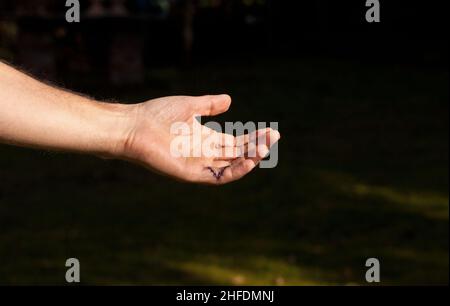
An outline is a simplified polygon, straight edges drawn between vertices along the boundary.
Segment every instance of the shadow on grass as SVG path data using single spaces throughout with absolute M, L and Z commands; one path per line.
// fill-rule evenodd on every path
M 84 178 L 81 187 L 76 174 L 53 179 L 51 190 L 43 191 L 46 185 L 28 181 L 31 192 L 7 199 L 8 207 L 2 206 L 2 219 L 1 250 L 3 283 L 61 283 L 64 273 L 64 262 L 67 257 L 77 257 L 82 262 L 84 283 L 166 284 L 364 284 L 365 263 L 366 258 L 375 257 L 381 259 L 383 283 L 403 284 L 448 283 L 448 200 L 440 194 L 419 197 L 392 190 L 378 194 L 381 187 L 374 187 L 374 194 L 370 193 L 371 187 L 357 183 L 347 175 L 322 171 L 301 171 L 297 180 L 285 183 L 276 189 L 284 193 L 283 197 L 274 196 L 273 184 L 264 172 L 256 174 L 246 182 L 217 189 L 194 186 L 181 186 L 135 169 L 126 170 L 127 165 L 118 163 L 111 167 L 104 165 L 97 169 L 99 178 Z M 113 177 L 116 168 L 124 170 L 123 175 L 129 179 L 105 182 L 105 177 Z

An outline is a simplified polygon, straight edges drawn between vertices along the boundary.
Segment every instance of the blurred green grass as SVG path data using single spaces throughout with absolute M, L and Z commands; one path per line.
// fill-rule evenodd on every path
M 234 99 L 231 111 L 218 120 L 279 122 L 281 134 L 279 166 L 274 169 L 258 169 L 240 182 L 218 188 L 180 184 L 120 161 L 104 161 L 92 157 L 38 151 L 1 146 L 0 154 L 0 284 L 64 284 L 65 258 L 76 257 L 81 261 L 82 282 L 86 284 L 230 284 L 290 285 L 311 284 L 365 284 L 365 260 L 370 257 L 380 258 L 382 284 L 448 284 L 448 69 L 404 66 L 395 64 L 371 65 L 343 60 L 317 60 L 274 60 L 252 59 L 240 64 L 209 64 L 189 70 L 159 69 L 148 72 L 148 87 L 126 88 L 94 87 L 85 91 L 100 98 L 135 101 L 166 95 L 181 94 L 229 93 Z

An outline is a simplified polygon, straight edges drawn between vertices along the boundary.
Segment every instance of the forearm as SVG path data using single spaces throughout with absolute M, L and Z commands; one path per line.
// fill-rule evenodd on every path
M 115 156 L 120 155 L 127 138 L 129 121 L 131 116 L 132 108 L 121 104 L 102 103 L 46 85 L 0 62 L 0 142 L 9 143 L 24 146 L 56 150 L 91 153 L 102 156 Z
M 265 157 L 269 147 L 281 138 L 279 133 L 270 129 L 264 129 L 239 137 L 242 143 L 231 135 L 217 132 L 203 125 L 199 136 L 200 141 L 194 141 L 195 135 L 191 134 L 175 135 L 171 133 L 173 126 L 182 123 L 189 127 L 193 126 L 197 116 L 213 116 L 226 112 L 230 106 L 231 98 L 227 95 L 202 96 L 198 97 L 180 96 L 164 97 L 133 105 L 106 103 L 99 102 L 46 85 L 0 62 L 0 142 L 38 148 L 86 153 L 104 157 L 119 158 L 134 162 L 161 173 L 183 181 L 210 184 L 224 184 L 241 178 L 248 173 Z M 196 146 L 187 152 L 202 152 L 201 156 L 174 156 L 171 149 L 174 141 L 180 141 Z M 249 154 L 249 150 L 251 139 L 258 139 L 258 150 L 256 155 Z M 213 144 L 214 157 L 203 153 L 203 142 Z M 222 156 L 224 146 L 234 152 L 231 156 Z

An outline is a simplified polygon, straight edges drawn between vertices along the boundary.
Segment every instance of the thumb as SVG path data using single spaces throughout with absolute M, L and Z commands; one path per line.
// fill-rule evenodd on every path
M 231 96 L 224 94 L 220 95 L 209 95 L 197 97 L 194 97 L 192 101 L 193 105 L 193 110 L 197 113 L 203 116 L 214 116 L 225 112 L 229 109 L 231 102 Z

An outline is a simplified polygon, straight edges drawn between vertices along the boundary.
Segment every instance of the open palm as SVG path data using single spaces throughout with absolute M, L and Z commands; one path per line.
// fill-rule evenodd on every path
M 226 112 L 230 106 L 231 100 L 228 95 L 211 96 L 192 97 L 186 96 L 175 96 L 156 99 L 135 105 L 133 111 L 133 120 L 125 147 L 125 158 L 141 164 L 155 171 L 183 181 L 208 184 L 223 184 L 239 179 L 248 173 L 269 153 L 269 149 L 280 137 L 279 132 L 269 129 L 258 130 L 248 135 L 235 137 L 231 135 L 217 132 L 197 122 L 195 116 L 214 116 Z M 188 154 L 176 155 L 173 151 L 173 141 L 184 141 L 191 144 Z M 174 128 L 179 124 L 192 127 L 188 130 L 174 133 Z M 194 136 L 194 131 L 200 132 Z M 208 148 L 205 152 L 205 142 Z

